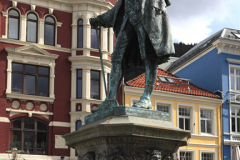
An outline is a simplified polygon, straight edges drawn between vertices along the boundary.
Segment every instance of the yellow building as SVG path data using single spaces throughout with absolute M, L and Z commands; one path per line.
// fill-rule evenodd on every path
M 192 138 L 188 141 L 188 146 L 179 148 L 177 155 L 180 160 L 184 160 L 185 150 L 186 154 L 185 160 L 222 160 L 221 139 L 221 109 L 222 99 L 221 99 L 213 93 L 200 88 L 190 83 L 189 84 L 189 80 L 179 78 L 165 71 L 158 69 L 158 77 L 151 97 L 152 107 L 153 110 L 157 110 L 169 113 L 169 120 L 176 126 L 185 130 L 189 130 L 192 134 Z M 124 100 L 125 106 L 131 106 L 139 100 L 143 92 L 145 83 L 145 75 L 143 74 L 136 78 L 128 81 L 124 87 Z

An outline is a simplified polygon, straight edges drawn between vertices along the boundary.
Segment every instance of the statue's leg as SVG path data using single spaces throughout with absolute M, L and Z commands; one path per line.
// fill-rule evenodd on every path
M 138 103 L 135 104 L 131 107 L 136 107 L 148 109 L 151 109 L 152 107 L 150 98 L 154 87 L 157 76 L 157 57 L 152 45 L 145 31 L 140 23 L 137 27 L 138 33 L 139 49 L 140 47 L 141 56 L 144 57 L 145 67 L 145 87 L 144 92 Z
M 115 44 L 115 48 L 113 52 L 111 57 L 112 65 L 110 76 L 110 85 L 108 94 L 106 97 L 106 98 L 98 107 L 94 108 L 93 107 L 92 113 L 102 110 L 105 110 L 109 108 L 118 106 L 118 104 L 116 98 L 119 87 L 122 80 L 123 75 L 122 70 L 122 62 L 123 56 L 126 50 L 126 48 L 128 44 L 133 36 L 133 30 L 132 26 L 128 23 L 127 22 L 125 29 L 120 31 L 116 40 Z

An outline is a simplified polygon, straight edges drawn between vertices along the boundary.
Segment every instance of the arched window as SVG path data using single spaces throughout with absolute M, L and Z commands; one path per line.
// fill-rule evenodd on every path
M 83 21 L 84 20 L 80 19 L 78 21 L 78 37 L 77 46 L 78 48 L 82 48 L 83 46 Z
M 31 14 L 30 12 L 27 16 L 27 41 L 30 42 L 35 42 L 36 44 L 37 40 L 37 33 L 38 19 L 36 14 L 31 12 Z
M 99 49 L 98 48 L 98 43 L 97 39 L 96 30 L 94 27 L 91 27 L 91 48 Z M 101 31 L 100 27 L 97 28 L 99 35 L 99 41 L 101 45 Z
M 53 45 L 54 47 L 55 43 L 55 19 L 53 17 L 49 16 L 48 15 L 45 19 L 45 24 L 44 39 L 44 44 L 47 45 Z
M 77 120 L 76 123 L 76 130 L 79 130 L 80 129 L 82 125 L 82 121 L 81 120 Z
M 13 39 L 19 39 L 19 20 L 20 16 L 18 11 L 14 9 L 10 9 L 9 11 L 8 18 L 8 38 Z
M 10 124 L 10 149 L 14 148 L 14 147 L 18 149 L 19 150 L 24 150 L 26 154 L 27 153 L 32 154 L 47 154 L 47 149 L 48 125 L 45 123 L 36 119 L 30 118 L 20 118 L 18 119 L 12 120 Z

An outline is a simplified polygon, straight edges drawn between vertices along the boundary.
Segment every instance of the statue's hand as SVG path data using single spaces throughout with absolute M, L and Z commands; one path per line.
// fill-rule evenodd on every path
M 101 22 L 100 18 L 96 17 L 97 18 L 91 18 L 89 19 L 90 25 L 94 27 L 94 28 L 98 28 L 96 27 L 101 26 Z

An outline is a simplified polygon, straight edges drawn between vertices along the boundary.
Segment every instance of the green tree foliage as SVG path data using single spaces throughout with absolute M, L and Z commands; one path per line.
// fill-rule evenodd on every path
M 181 42 L 179 43 L 174 43 L 175 51 L 175 55 L 172 56 L 174 57 L 180 57 L 188 51 L 197 44 L 186 44 Z

